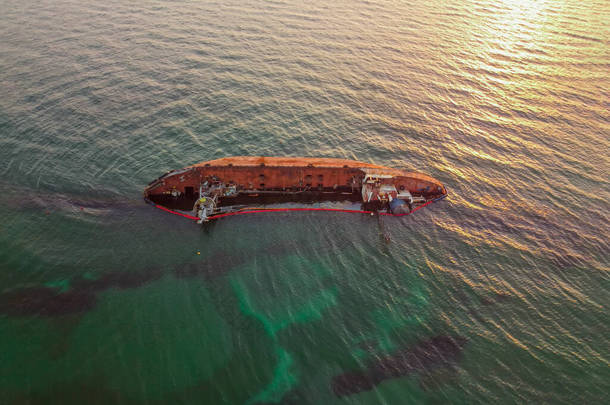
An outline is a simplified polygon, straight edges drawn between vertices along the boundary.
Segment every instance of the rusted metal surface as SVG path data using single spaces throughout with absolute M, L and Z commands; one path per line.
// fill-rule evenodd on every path
M 167 208 L 198 211 L 201 207 L 200 197 L 214 198 L 214 204 L 206 212 L 216 211 L 221 207 L 254 204 L 265 204 L 281 202 L 349 201 L 362 201 L 364 209 L 377 210 L 386 209 L 392 200 L 404 198 L 408 202 L 409 210 L 415 205 L 446 195 L 445 187 L 437 180 L 424 174 L 406 171 L 358 161 L 342 159 L 292 157 L 229 157 L 200 163 L 167 173 L 149 184 L 144 191 L 144 197 Z M 201 187 L 206 188 L 206 194 L 200 195 Z
M 331 189 L 335 190 L 355 187 L 360 188 L 365 171 L 373 171 L 394 176 L 393 183 L 397 189 L 405 189 L 412 193 L 417 193 L 428 188 L 428 191 L 441 189 L 441 195 L 445 191 L 443 185 L 437 180 L 424 174 L 404 171 L 367 163 L 343 159 L 315 158 L 243 157 L 229 157 L 196 164 L 178 171 L 169 173 L 149 185 L 144 192 L 148 195 L 170 193 L 174 190 L 188 195 L 188 187 L 193 188 L 194 193 L 198 188 L 200 183 L 214 176 L 226 183 L 235 183 L 240 190 L 276 190 Z

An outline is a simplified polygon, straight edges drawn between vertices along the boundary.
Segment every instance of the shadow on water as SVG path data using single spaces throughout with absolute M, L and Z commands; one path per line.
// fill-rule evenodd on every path
M 462 337 L 453 337 L 440 335 L 421 341 L 413 346 L 393 353 L 376 361 L 363 370 L 349 372 L 333 377 L 331 383 L 331 387 L 334 393 L 339 397 L 355 394 L 364 391 L 369 391 L 385 380 L 405 376 L 415 372 L 428 373 L 436 368 L 450 366 L 456 362 L 461 355 L 466 339 Z

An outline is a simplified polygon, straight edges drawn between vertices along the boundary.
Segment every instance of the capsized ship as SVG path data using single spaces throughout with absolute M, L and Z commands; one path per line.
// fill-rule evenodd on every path
M 268 206 L 283 203 L 296 203 L 309 204 L 326 201 L 349 201 L 360 204 L 361 210 L 396 215 L 405 215 L 426 204 L 447 197 L 446 188 L 437 180 L 427 175 L 346 159 L 294 157 L 228 157 L 199 163 L 179 170 L 172 170 L 153 181 L 145 188 L 144 199 L 169 210 L 192 211 L 200 223 L 234 212 L 244 212 L 260 206 Z

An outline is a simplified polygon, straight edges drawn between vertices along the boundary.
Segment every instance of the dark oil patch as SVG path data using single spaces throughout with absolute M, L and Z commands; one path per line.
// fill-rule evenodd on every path
M 0 295 L 0 313 L 11 316 L 39 316 L 50 317 L 81 313 L 92 309 L 96 303 L 96 296 L 92 293 L 78 290 L 60 293 L 54 289 L 46 287 L 28 287 L 7 292 Z
M 163 273 L 156 269 L 150 269 L 145 271 L 133 272 L 118 271 L 106 272 L 96 279 L 77 278 L 72 281 L 70 290 L 63 292 L 53 288 L 43 286 L 20 288 L 0 294 L 0 314 L 17 317 L 29 316 L 54 317 L 84 313 L 94 308 L 97 302 L 97 293 L 113 288 L 124 289 L 131 289 L 138 288 L 160 278 Z
M 78 276 L 71 280 L 69 290 L 64 292 L 46 286 L 27 287 L 0 293 L 0 314 L 16 317 L 32 316 L 53 317 L 84 313 L 94 308 L 97 303 L 97 294 L 112 288 L 123 290 L 139 288 L 162 277 L 164 273 L 161 269 L 151 268 L 146 270 L 136 271 L 106 271 L 96 278 L 86 278 Z M 203 260 L 179 266 L 175 268 L 173 273 L 175 277 L 181 279 L 186 278 L 201 277 L 207 281 L 213 280 L 228 273 L 234 268 L 243 264 L 252 259 L 252 256 L 231 254 L 226 251 L 220 251 Z M 296 246 L 292 244 L 274 244 L 261 250 L 256 254 L 260 256 L 270 255 L 274 256 L 286 254 L 295 250 Z
M 334 377 L 331 382 L 331 388 L 338 397 L 350 395 L 364 391 L 369 391 L 385 380 L 401 377 L 417 372 L 428 372 L 436 368 L 450 365 L 458 359 L 466 342 L 465 338 L 440 335 L 420 342 L 409 348 L 395 352 L 374 362 L 364 370 L 348 372 Z
M 145 285 L 160 278 L 163 274 L 161 270 L 157 269 L 149 269 L 141 271 L 120 271 L 106 272 L 96 279 L 90 279 L 78 278 L 72 281 L 71 288 L 76 291 L 99 292 L 112 288 L 125 289 L 134 289 Z

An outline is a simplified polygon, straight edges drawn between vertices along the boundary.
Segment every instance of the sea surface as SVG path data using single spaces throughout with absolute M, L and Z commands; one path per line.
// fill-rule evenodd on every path
M 262 1 L 0 0 L 0 404 L 498 404 L 531 403 L 600 404 L 610 398 L 610 229 L 610 3 L 604 0 Z M 235 155 L 303 156 L 347 158 L 427 173 L 445 183 L 450 197 L 404 218 L 380 218 L 359 214 L 309 212 L 249 215 L 227 218 L 205 227 L 146 205 L 141 196 L 146 184 L 167 171 L 205 160 Z

